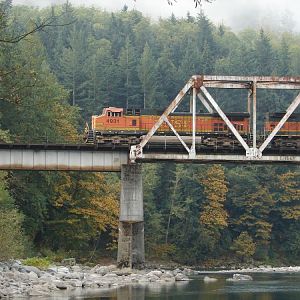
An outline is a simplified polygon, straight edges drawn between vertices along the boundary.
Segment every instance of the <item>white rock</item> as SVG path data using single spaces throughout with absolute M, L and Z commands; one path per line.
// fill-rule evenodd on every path
M 92 271 L 95 273 L 102 275 L 107 275 L 105 274 L 109 273 L 109 268 L 107 266 L 103 266 L 98 268 L 93 271 L 93 270 L 92 268 L 91 272 Z
M 182 272 L 181 271 L 181 270 L 177 268 L 178 269 L 173 270 L 173 274 L 174 276 Z
M 38 279 L 38 275 L 34 272 L 30 272 L 29 271 L 28 276 L 30 280 L 34 280 Z
M 107 278 L 108 277 L 112 278 L 116 278 L 119 276 L 117 274 L 113 273 L 108 273 L 103 276 L 103 277 Z
M 216 282 L 217 280 L 217 279 L 212 277 L 206 276 L 205 276 L 203 280 L 204 280 L 205 284 L 206 283 Z
M 159 280 L 161 278 L 157 276 L 156 276 L 153 274 L 149 276 L 149 273 L 147 276 L 150 282 L 155 282 Z
M 194 271 L 192 269 L 186 268 L 183 270 L 183 274 L 186 275 L 194 275 Z
M 67 284 L 63 281 L 57 280 L 54 281 L 55 286 L 59 289 L 66 289 L 68 288 Z
M 54 266 L 50 266 L 49 268 L 48 266 L 47 272 L 56 273 L 57 273 L 58 267 Z
M 40 269 L 36 268 L 38 267 L 30 266 L 25 266 L 27 265 L 23 266 L 23 270 L 24 268 L 28 273 L 33 272 L 37 274 L 39 276 L 41 272 Z
M 98 288 L 99 286 L 96 282 L 92 281 L 91 281 L 87 280 L 89 281 L 84 281 L 82 284 L 83 287 L 90 288 Z
M 162 272 L 158 270 L 155 270 L 150 272 L 146 275 L 152 276 L 153 275 L 159 277 L 161 277 L 163 273 Z
M 233 277 L 231 278 L 226 279 L 226 281 L 250 281 L 254 279 L 249 275 L 241 274 L 233 274 Z
M 82 287 L 83 283 L 82 285 L 82 281 L 78 280 L 74 279 L 76 280 L 71 280 L 70 282 L 71 286 L 76 287 Z
M 61 273 L 65 274 L 69 273 L 69 268 L 60 266 L 61 267 L 57 267 L 57 273 Z
M 175 280 L 176 281 L 189 281 L 189 278 L 184 275 L 185 274 L 179 273 L 177 275 L 176 273 Z

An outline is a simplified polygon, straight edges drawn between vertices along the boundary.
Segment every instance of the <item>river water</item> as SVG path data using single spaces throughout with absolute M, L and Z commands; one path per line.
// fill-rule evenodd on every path
M 139 285 L 134 285 L 114 290 L 101 291 L 97 290 L 91 291 L 85 291 L 84 294 L 69 296 L 63 299 L 79 299 L 90 300 L 95 299 L 104 300 L 148 300 L 152 299 L 159 300 L 212 300 L 296 300 L 300 299 L 300 274 L 263 274 L 259 273 L 249 274 L 253 277 L 253 281 L 248 281 L 232 282 L 226 281 L 226 278 L 232 277 L 232 274 L 218 274 L 209 274 L 210 277 L 218 278 L 218 282 L 206 283 L 203 280 L 204 275 L 195 276 L 192 281 L 173 283 L 163 285 L 154 283 L 143 286 Z

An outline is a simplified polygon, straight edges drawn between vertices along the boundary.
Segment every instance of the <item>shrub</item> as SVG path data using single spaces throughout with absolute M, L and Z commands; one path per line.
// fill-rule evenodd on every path
M 0 209 L 0 243 L 1 247 L 0 256 L 0 260 L 4 260 L 23 257 L 25 253 L 25 239 L 21 224 L 23 220 L 22 215 L 14 208 L 10 209 Z
M 42 258 L 38 257 L 31 257 L 33 258 L 28 258 L 22 261 L 24 265 L 32 266 L 36 267 L 40 269 L 46 269 L 50 266 L 51 262 L 49 258 L 47 257 Z

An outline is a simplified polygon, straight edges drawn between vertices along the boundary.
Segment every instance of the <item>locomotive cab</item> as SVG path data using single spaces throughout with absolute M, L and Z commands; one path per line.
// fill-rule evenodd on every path
M 103 109 L 102 114 L 98 116 L 92 116 L 92 130 L 96 132 L 96 134 L 105 135 L 111 135 L 116 134 L 121 135 L 126 133 L 130 133 L 134 134 L 139 131 L 140 125 L 140 110 L 136 109 L 130 110 L 129 109 L 125 112 L 123 108 L 112 107 L 108 107 Z
M 92 116 L 92 130 L 101 131 L 109 129 L 119 128 L 118 127 L 117 125 L 121 123 L 121 119 L 123 119 L 124 115 L 123 108 L 109 107 L 108 108 L 104 108 L 101 115 L 97 116 L 97 115 Z

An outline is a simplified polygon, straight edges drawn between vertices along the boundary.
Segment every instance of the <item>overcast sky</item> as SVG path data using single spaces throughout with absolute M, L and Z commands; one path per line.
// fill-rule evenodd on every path
M 287 30 L 296 31 L 300 32 L 300 0 L 214 0 L 212 4 L 204 3 L 203 6 L 204 12 L 217 24 L 222 23 L 236 30 L 240 30 L 246 27 L 266 27 L 270 26 Z M 195 9 L 193 0 L 179 0 L 172 6 L 168 5 L 166 0 L 76 0 L 69 0 L 72 4 L 77 5 L 94 6 L 99 7 L 108 11 L 118 11 L 126 4 L 131 9 L 136 9 L 153 18 L 164 17 L 168 17 L 173 13 L 178 17 L 186 16 L 187 10 L 193 15 L 199 14 L 199 8 Z M 13 0 L 13 4 L 24 4 L 38 6 L 45 6 L 53 4 L 60 4 L 65 2 L 65 0 Z

